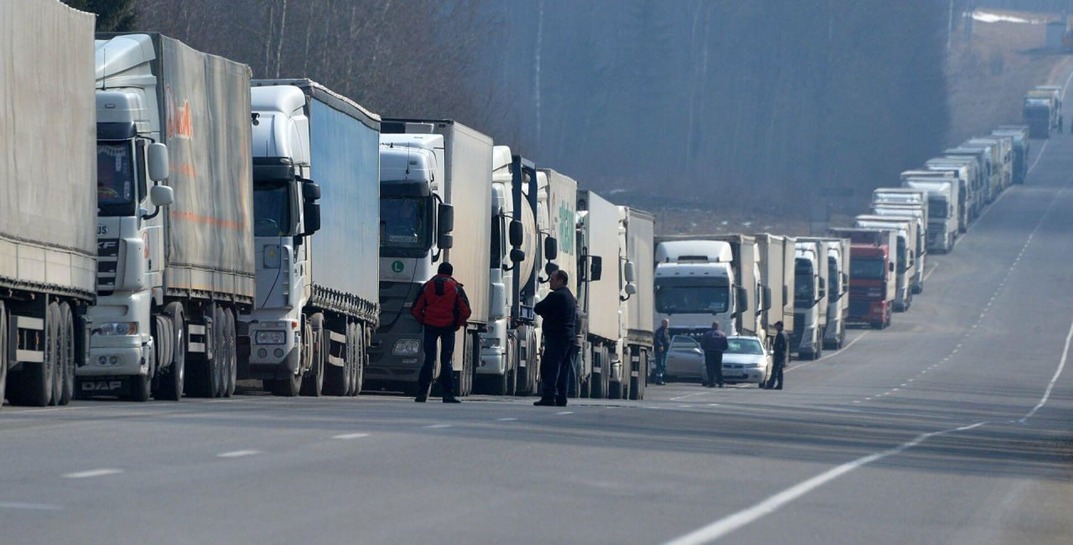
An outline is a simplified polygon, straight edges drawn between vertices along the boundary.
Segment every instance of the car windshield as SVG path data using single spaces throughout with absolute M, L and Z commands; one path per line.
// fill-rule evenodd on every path
M 730 338 L 728 341 L 728 347 L 725 353 L 732 354 L 753 354 L 758 355 L 763 354 L 762 346 L 758 339 L 754 338 Z
M 672 338 L 670 345 L 670 350 L 689 350 L 700 349 L 700 345 L 698 341 L 688 336 L 678 335 Z

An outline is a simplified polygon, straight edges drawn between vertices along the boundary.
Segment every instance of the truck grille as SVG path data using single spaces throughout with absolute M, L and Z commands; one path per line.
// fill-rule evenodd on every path
M 119 248 L 120 244 L 118 239 L 98 239 L 98 246 L 97 287 L 99 295 L 109 295 L 115 291 L 119 256 Z

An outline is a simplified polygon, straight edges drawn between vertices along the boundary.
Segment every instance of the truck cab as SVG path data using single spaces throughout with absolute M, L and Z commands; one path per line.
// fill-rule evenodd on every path
M 791 333 L 791 351 L 798 354 L 799 359 L 817 359 L 822 356 L 824 332 L 826 326 L 828 305 L 827 289 L 828 271 L 828 263 L 826 252 L 822 252 L 820 242 L 797 239 L 795 248 L 794 328 Z

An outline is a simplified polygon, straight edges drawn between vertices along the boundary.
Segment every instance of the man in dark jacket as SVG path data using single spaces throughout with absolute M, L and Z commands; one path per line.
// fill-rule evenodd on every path
M 659 328 L 655 331 L 654 338 L 654 349 L 656 361 L 656 365 L 653 382 L 659 386 L 665 384 L 664 377 L 666 370 L 666 359 L 670 344 L 669 323 L 669 319 L 663 319 Z
M 566 272 L 560 269 L 553 272 L 549 279 L 549 285 L 553 291 L 546 297 L 534 306 L 535 312 L 541 316 L 544 339 L 544 344 L 540 367 L 541 379 L 541 399 L 533 404 L 539 406 L 565 406 L 567 402 L 567 381 L 570 375 L 571 358 L 577 337 L 577 300 L 567 286 L 568 276 Z
M 440 345 L 440 381 L 444 403 L 461 403 L 454 395 L 452 356 L 454 351 L 456 331 L 465 325 L 471 313 L 468 299 L 464 293 L 463 286 L 452 277 L 453 269 L 451 263 L 444 262 L 439 265 L 437 275 L 423 285 L 411 308 L 411 313 L 417 321 L 424 326 L 423 346 L 424 350 L 424 361 L 419 375 L 416 402 L 425 402 L 431 385 L 437 350 L 437 340 Z
M 783 329 L 783 322 L 779 321 L 774 324 L 776 332 L 772 342 L 773 362 L 772 374 L 765 386 L 768 389 L 782 389 L 784 369 L 788 353 L 788 342 L 786 334 Z
M 717 386 L 722 389 L 724 385 L 722 373 L 722 361 L 723 353 L 728 347 L 727 337 L 719 328 L 719 322 L 713 322 L 711 329 L 704 333 L 701 339 L 701 345 L 704 351 L 707 379 L 703 386 L 711 388 Z

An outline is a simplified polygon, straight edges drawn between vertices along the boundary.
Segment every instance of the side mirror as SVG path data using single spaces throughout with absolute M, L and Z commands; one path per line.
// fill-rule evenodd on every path
M 437 245 L 438 249 L 442 250 L 449 249 L 453 247 L 453 236 L 449 233 L 441 233 L 437 238 Z
M 620 301 L 625 301 L 629 299 L 633 295 L 637 293 L 637 289 L 636 285 L 632 283 L 627 283 L 624 289 L 626 296 L 624 297 L 620 297 Z
M 742 286 L 736 286 L 735 291 L 737 302 L 737 306 L 734 315 L 739 315 L 749 309 L 748 293 L 746 288 Z
M 629 284 L 634 283 L 636 279 L 634 265 L 631 261 L 626 261 L 624 264 L 624 278 L 628 285 Z
M 590 256 L 590 281 L 599 281 L 602 276 L 602 257 L 598 256 Z
M 162 143 L 153 143 L 148 146 L 147 155 L 149 178 L 153 181 L 161 181 L 167 179 L 170 174 L 168 151 L 166 145 Z
M 321 226 L 321 213 L 320 204 L 312 201 L 306 201 L 305 205 L 303 209 L 304 229 L 301 236 L 309 236 L 320 230 Z
M 511 250 L 510 255 L 510 260 L 515 263 L 520 263 L 518 262 L 524 261 L 526 256 L 524 251 L 516 248 Z
M 437 227 L 438 234 L 441 241 L 443 236 L 452 232 L 454 225 L 454 213 L 453 206 L 445 203 L 439 203 L 437 211 L 438 218 Z M 441 243 L 440 248 L 448 248 L 451 246 L 443 246 Z
M 895 270 L 895 266 L 893 262 L 889 262 L 888 265 L 889 272 L 894 272 Z
M 767 286 L 763 286 L 761 289 L 761 294 L 762 300 L 758 308 L 762 311 L 768 311 L 771 306 L 772 293 L 771 288 Z
M 523 242 L 523 228 L 522 223 L 518 220 L 512 220 L 509 225 L 509 230 L 508 239 L 511 246 L 516 248 L 521 246 Z
M 825 279 L 821 278 L 819 280 L 819 284 L 818 297 L 817 301 L 826 297 L 827 293 L 827 288 Z
M 169 206 L 174 202 L 174 191 L 171 187 L 163 185 L 155 185 L 150 188 L 150 200 L 153 205 L 158 207 Z
M 550 261 L 545 264 L 544 270 L 546 275 L 550 276 L 554 272 L 560 268 L 556 263 Z
M 503 310 L 507 305 L 505 287 L 502 283 L 492 283 L 489 296 L 491 303 L 491 310 L 489 314 L 489 319 L 494 321 L 505 317 Z
M 303 200 L 308 201 L 316 201 L 320 199 L 321 195 L 319 184 L 311 181 L 302 182 L 302 190 Z
M 554 261 L 557 257 L 557 239 L 554 237 L 547 237 L 544 241 L 544 256 L 547 261 Z

